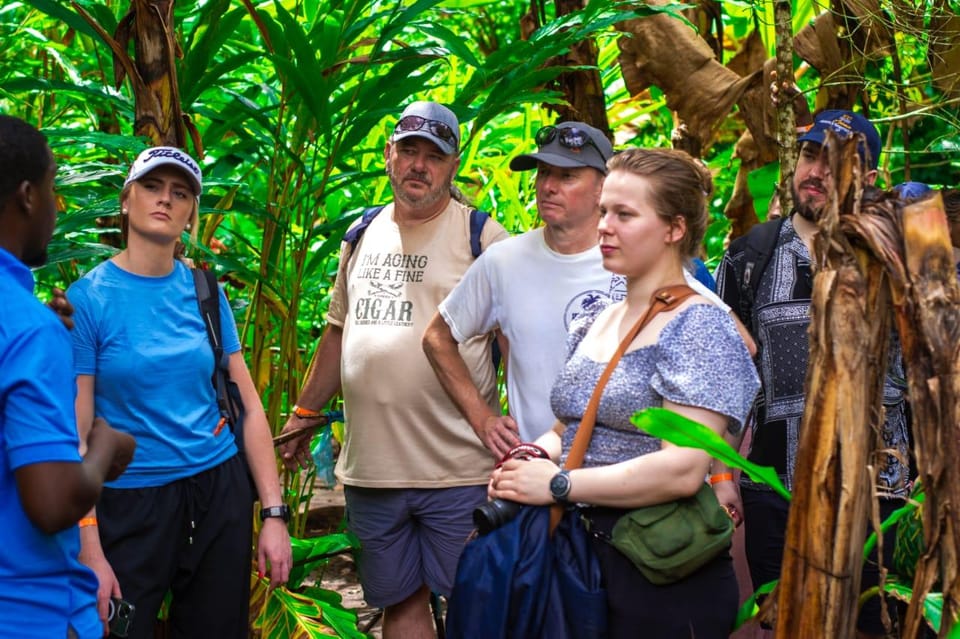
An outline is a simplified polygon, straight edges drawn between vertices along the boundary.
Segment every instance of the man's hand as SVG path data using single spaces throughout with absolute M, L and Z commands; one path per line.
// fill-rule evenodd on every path
M 775 70 L 771 72 L 771 83 L 770 88 L 771 100 L 775 107 L 778 107 L 781 94 L 788 99 L 792 99 L 793 103 L 796 125 L 798 127 L 804 127 L 813 124 L 813 118 L 807 102 L 806 98 L 795 83 L 786 81 L 777 83 L 778 78 Z
M 65 295 L 64 291 L 55 287 L 52 290 L 52 297 L 47 304 L 57 315 L 68 331 L 74 329 L 74 323 L 72 316 L 74 312 L 74 308 Z
M 87 451 L 96 450 L 103 445 L 109 451 L 112 447 L 113 453 L 109 468 L 105 477 L 105 481 L 111 481 L 120 476 L 132 460 L 136 445 L 135 439 L 131 435 L 113 429 L 103 418 L 96 417 L 87 438 Z
M 500 460 L 516 446 L 520 443 L 518 426 L 513 418 L 507 415 L 490 415 L 485 421 L 479 432 L 477 433 L 482 442 L 491 452 L 496 459 Z
M 305 469 L 313 463 L 310 448 L 311 436 L 315 431 L 311 426 L 319 423 L 325 418 L 321 417 L 311 418 L 301 418 L 291 414 L 280 434 L 281 435 L 296 431 L 303 431 L 301 435 L 283 443 L 278 446 L 278 451 L 285 468 L 290 471 L 294 471 L 299 467 Z

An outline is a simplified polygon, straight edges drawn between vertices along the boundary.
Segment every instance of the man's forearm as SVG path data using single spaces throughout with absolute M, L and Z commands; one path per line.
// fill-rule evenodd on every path
M 441 384 L 454 403 L 473 428 L 479 434 L 486 419 L 496 415 L 487 403 L 471 377 L 469 370 L 459 351 L 459 346 L 442 315 L 437 313 L 426 329 L 422 341 L 423 349 Z
M 302 386 L 296 403 L 302 407 L 313 410 L 319 410 L 325 406 L 335 394 L 339 393 L 341 386 L 341 360 L 343 331 L 341 327 L 329 323 L 321 338 Z

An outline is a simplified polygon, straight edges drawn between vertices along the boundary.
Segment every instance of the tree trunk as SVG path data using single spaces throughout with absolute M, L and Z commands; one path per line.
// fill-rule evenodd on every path
M 571 120 L 584 122 L 593 126 L 600 130 L 612 140 L 612 134 L 607 116 L 605 97 L 602 83 L 598 69 L 598 48 L 591 38 L 578 43 L 570 49 L 565 58 L 556 60 L 556 64 L 567 66 L 582 66 L 595 68 L 566 72 L 557 77 L 557 82 L 569 105 L 561 106 L 550 104 L 544 106 L 557 112 L 559 121 Z M 585 6 L 584 0 L 556 0 L 556 13 L 558 17 L 580 10 Z
M 175 65 L 175 56 L 180 53 L 175 40 L 173 16 L 174 0 L 132 0 L 131 8 L 118 25 L 115 38 L 126 49 L 126 39 L 133 38 L 135 55 L 134 65 L 142 81 L 142 91 L 135 92 L 135 133 L 150 138 L 154 144 L 184 148 L 186 138 L 183 117 L 180 104 Z M 118 84 L 123 75 L 118 74 Z
M 792 182 L 798 155 L 796 145 L 796 118 L 792 99 L 780 99 L 777 111 L 778 131 L 778 155 L 780 170 L 779 198 L 782 211 L 787 214 L 793 210 Z M 776 0 L 774 7 L 775 25 L 777 82 L 790 85 L 794 84 L 793 53 L 792 2 L 789 0 Z M 780 96 L 787 95 L 781 90 Z
M 904 625 L 904 636 L 916 636 L 922 620 L 922 600 L 938 582 L 943 586 L 943 614 L 939 637 L 947 637 L 960 612 L 960 477 L 958 431 L 960 420 L 960 385 L 958 353 L 960 342 L 960 298 L 942 200 L 939 195 L 908 206 L 903 211 L 906 280 L 905 299 L 896 308 L 896 321 L 901 332 L 913 418 L 914 447 L 919 477 L 925 489 L 926 497 L 922 508 L 925 551 L 918 562 L 913 585 L 913 594 Z
M 86 20 L 113 52 L 115 86 L 119 88 L 125 76 L 130 79 L 135 107 L 134 133 L 149 138 L 154 145 L 167 145 L 183 148 L 186 140 L 186 127 L 181 108 L 174 59 L 182 54 L 175 40 L 173 21 L 174 0 L 132 0 L 131 7 L 119 22 L 114 35 L 108 34 L 95 18 L 74 1 L 70 2 L 75 11 Z M 197 157 L 202 155 L 198 135 L 193 135 Z M 134 43 L 135 56 L 132 60 L 127 52 L 131 38 Z
M 927 495 L 923 510 L 925 552 L 918 561 L 911 600 L 902 629 L 902 637 L 917 637 L 922 622 L 923 601 L 939 581 L 943 592 L 943 619 L 939 637 L 947 637 L 960 612 L 960 470 L 960 430 L 960 290 L 954 268 L 947 224 L 939 195 L 901 209 L 895 196 L 874 190 L 868 198 L 862 197 L 855 138 L 841 141 L 829 133 L 827 147 L 836 189 L 824 214 L 815 243 L 818 268 L 811 307 L 811 350 L 806 382 L 806 402 L 777 603 L 776 637 L 826 636 L 842 639 L 853 636 L 860 589 L 860 566 L 872 485 L 867 470 L 879 443 L 872 432 L 881 427 L 883 375 L 891 310 L 900 336 L 907 373 L 917 467 Z
M 828 146 L 835 189 L 820 221 L 815 243 L 817 268 L 811 306 L 810 353 L 805 386 L 806 400 L 796 464 L 793 498 L 789 514 L 781 577 L 777 597 L 776 638 L 823 637 L 842 639 L 854 636 L 860 584 L 860 566 L 872 491 L 868 468 L 882 421 L 883 374 L 890 333 L 888 289 L 882 264 L 869 260 L 865 250 L 851 245 L 839 223 L 842 217 L 857 214 L 862 181 L 856 138 L 842 142 L 833 137 Z

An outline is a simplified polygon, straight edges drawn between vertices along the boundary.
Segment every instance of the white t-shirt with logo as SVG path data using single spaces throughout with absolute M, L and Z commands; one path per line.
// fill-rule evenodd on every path
M 592 302 L 603 296 L 615 302 L 624 298 L 626 291 L 625 278 L 604 269 L 598 245 L 578 254 L 561 254 L 550 249 L 544 238 L 542 227 L 491 246 L 471 267 L 439 308 L 455 339 L 461 343 L 499 327 L 509 340 L 507 392 L 511 414 L 519 426 L 521 440 L 531 442 L 551 428 L 556 420 L 549 405 L 551 388 L 566 359 L 566 339 L 570 323 Z M 689 273 L 685 273 L 690 286 L 725 310 L 730 309 Z

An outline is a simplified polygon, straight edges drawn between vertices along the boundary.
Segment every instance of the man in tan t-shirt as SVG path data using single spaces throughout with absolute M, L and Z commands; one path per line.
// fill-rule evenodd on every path
M 421 349 L 420 338 L 437 307 L 475 259 L 471 247 L 471 210 L 451 197 L 452 180 L 459 166 L 459 123 L 451 110 L 434 102 L 416 102 L 405 108 L 384 151 L 394 199 L 371 220 L 357 243 L 344 242 L 325 329 L 293 415 L 283 429 L 287 432 L 317 424 L 320 409 L 342 389 L 346 419 L 345 440 L 335 471 L 345 486 L 348 526 L 360 538 L 359 571 L 367 603 L 385 609 L 383 638 L 435 637 L 428 605 L 430 590 L 450 594 L 459 554 L 472 528 L 471 510 L 486 499 L 486 484 L 494 461 L 445 392 Z M 461 351 L 475 381 L 492 408 L 498 403 L 488 335 L 463 344 Z M 309 463 L 309 437 L 303 436 L 281 447 L 281 456 L 288 467 Z M 487 219 L 480 236 L 480 249 L 507 236 L 501 225 Z

